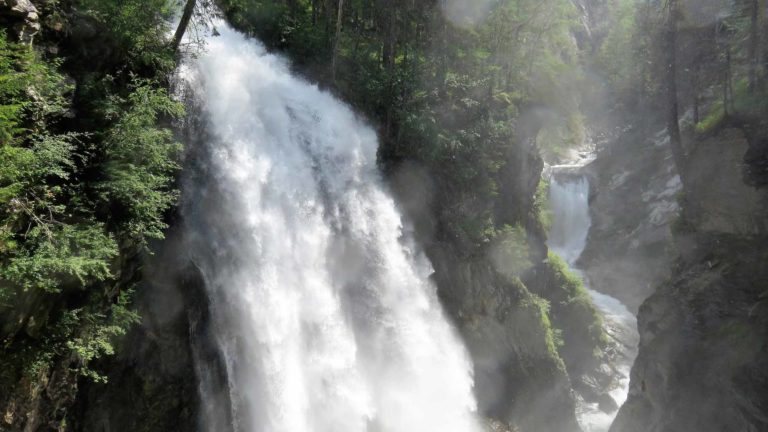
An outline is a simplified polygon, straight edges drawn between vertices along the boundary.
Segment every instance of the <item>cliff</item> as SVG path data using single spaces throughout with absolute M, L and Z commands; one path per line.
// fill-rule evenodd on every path
M 593 288 L 619 299 L 635 312 L 643 302 L 667 276 L 673 256 L 672 245 L 672 226 L 680 214 L 679 200 L 681 188 L 664 129 L 654 134 L 640 128 L 631 128 L 620 134 L 606 146 L 600 148 L 595 161 L 585 169 L 591 179 L 590 210 L 592 225 L 588 237 L 587 245 L 578 262 L 579 267 L 584 270 Z
M 768 384 L 768 341 L 767 262 L 765 219 L 766 189 L 755 187 L 750 175 L 765 161 L 759 157 L 745 158 L 765 146 L 765 138 L 754 132 L 754 122 L 734 129 L 727 124 L 708 135 L 693 137 L 686 169 L 690 184 L 682 201 L 683 218 L 676 225 L 674 240 L 676 261 L 671 274 L 641 306 L 638 317 L 640 336 L 639 355 L 632 371 L 630 394 L 611 430 L 615 432 L 708 431 L 738 430 L 755 431 L 768 429 L 768 398 L 764 390 Z

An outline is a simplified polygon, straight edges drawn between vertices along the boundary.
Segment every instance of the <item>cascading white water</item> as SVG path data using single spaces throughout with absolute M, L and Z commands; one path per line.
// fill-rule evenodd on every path
M 580 271 L 574 265 L 585 248 L 591 221 L 589 210 L 589 182 L 586 176 L 577 174 L 578 166 L 554 167 L 550 183 L 550 204 L 553 214 L 553 221 L 549 236 L 548 245 L 552 251 L 558 254 L 571 266 L 572 270 L 584 278 Z M 636 347 L 638 338 L 636 318 L 620 301 L 612 297 L 590 289 L 588 281 L 584 280 L 587 289 L 596 307 L 602 312 L 605 330 L 620 346 L 621 355 L 614 359 L 614 366 L 621 375 L 618 384 L 609 394 L 620 407 L 626 400 L 629 388 L 629 375 L 636 353 Z M 580 425 L 585 432 L 608 432 L 617 412 L 603 412 L 597 404 L 580 401 L 577 414 Z M 559 170 L 566 170 L 565 175 L 559 175 Z
M 376 166 L 377 139 L 375 133 L 334 97 L 292 76 L 283 60 L 267 53 L 261 45 L 218 23 L 220 36 L 209 38 L 206 52 L 189 62 L 180 74 L 198 103 L 204 134 L 199 165 L 186 183 L 184 212 L 188 251 L 203 277 L 209 295 L 217 342 L 226 367 L 231 414 L 207 413 L 209 431 L 227 430 L 221 419 L 230 417 L 235 431 L 282 432 L 477 432 L 470 360 L 440 308 L 434 286 L 427 280 L 432 267 L 409 239 L 392 198 L 386 192 Z M 203 385 L 203 399 L 219 397 Z
M 553 177 L 550 183 L 550 206 L 554 217 L 548 238 L 550 248 L 568 262 L 572 264 L 578 259 L 585 247 L 588 233 L 591 223 L 588 204 L 589 190 L 589 184 L 586 177 L 579 177 L 562 181 L 557 177 Z

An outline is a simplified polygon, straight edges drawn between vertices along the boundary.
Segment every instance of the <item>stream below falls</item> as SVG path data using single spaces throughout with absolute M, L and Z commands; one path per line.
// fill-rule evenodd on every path
M 576 263 L 585 247 L 591 223 L 589 208 L 589 181 L 586 175 L 580 173 L 581 165 L 552 166 L 550 185 L 550 205 L 553 215 L 553 222 L 550 230 L 548 244 L 551 250 L 563 258 L 575 273 L 581 276 L 594 304 L 603 315 L 605 330 L 619 348 L 611 366 L 619 373 L 618 385 L 609 392 L 611 396 L 620 407 L 626 401 L 628 392 L 630 371 L 635 358 L 638 338 L 636 317 L 619 300 L 590 288 L 589 282 L 582 272 L 577 268 Z M 618 411 L 608 413 L 601 410 L 598 403 L 585 402 L 579 395 L 577 407 L 577 417 L 584 432 L 607 432 Z

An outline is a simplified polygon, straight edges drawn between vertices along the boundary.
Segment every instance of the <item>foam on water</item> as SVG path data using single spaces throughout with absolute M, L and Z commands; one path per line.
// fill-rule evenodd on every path
M 209 404 L 206 420 L 209 431 L 226 430 L 220 420 L 227 417 L 236 431 L 283 432 L 477 432 L 470 358 L 441 310 L 433 284 L 428 280 L 432 267 L 404 230 L 395 202 L 385 189 L 376 165 L 377 139 L 373 130 L 356 117 L 350 109 L 329 94 L 293 76 L 282 59 L 270 54 L 258 43 L 218 23 L 219 37 L 209 38 L 206 52 L 184 66 L 180 76 L 192 93 L 202 126 L 196 157 L 197 168 L 188 170 L 183 208 L 188 252 L 202 275 L 209 296 L 216 343 L 226 366 L 227 394 L 218 395 L 202 381 L 202 398 L 227 397 L 227 404 Z M 220 406 L 230 407 L 226 416 L 213 411 Z
M 624 345 L 621 350 L 623 354 L 615 360 L 614 367 L 621 376 L 617 386 L 609 393 L 620 407 L 626 400 L 629 388 L 629 375 L 636 351 L 637 335 L 637 325 L 635 316 L 619 300 L 590 288 L 588 282 L 574 265 L 585 248 L 591 223 L 591 217 L 589 211 L 589 182 L 586 176 L 574 172 L 573 166 L 567 166 L 562 169 L 567 175 L 559 176 L 557 167 L 553 167 L 553 173 L 550 184 L 550 204 L 553 214 L 553 222 L 549 235 L 548 246 L 568 263 L 574 271 L 585 279 L 585 285 L 595 305 L 602 313 L 604 320 L 604 329 L 615 340 Z M 617 412 L 606 413 L 600 410 L 597 403 L 590 403 L 580 400 L 578 406 L 578 418 L 580 425 L 585 432 L 608 432 Z

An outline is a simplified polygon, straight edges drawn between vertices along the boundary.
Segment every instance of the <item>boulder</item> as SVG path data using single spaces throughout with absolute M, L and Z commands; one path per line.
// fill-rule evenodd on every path
M 34 37 L 41 29 L 38 10 L 30 0 L 0 0 L 0 21 L 8 27 L 13 29 L 15 35 L 20 42 L 27 43 L 31 43 Z

